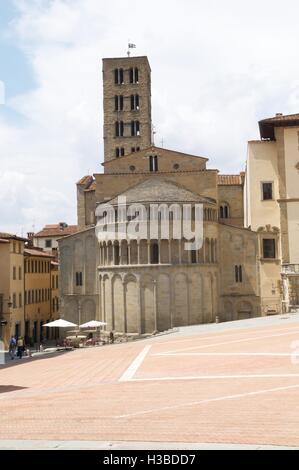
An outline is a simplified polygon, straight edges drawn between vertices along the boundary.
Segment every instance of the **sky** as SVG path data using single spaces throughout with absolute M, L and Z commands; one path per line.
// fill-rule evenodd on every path
M 223 173 L 239 172 L 245 168 L 247 141 L 259 138 L 258 121 L 279 112 L 286 114 L 299 112 L 299 62 L 298 58 L 299 30 L 298 26 L 299 4 L 296 0 L 254 0 L 248 1 L 224 0 L 137 0 L 108 2 L 104 0 L 0 0 L 0 230 L 26 235 L 28 231 L 37 231 L 45 225 L 59 222 L 76 223 L 76 182 L 84 175 L 103 171 L 102 118 L 102 58 L 126 55 L 128 40 L 136 44 L 134 55 L 148 55 L 152 70 L 152 92 L 153 122 L 156 131 L 155 143 L 168 148 L 209 158 L 208 167 L 218 169 Z

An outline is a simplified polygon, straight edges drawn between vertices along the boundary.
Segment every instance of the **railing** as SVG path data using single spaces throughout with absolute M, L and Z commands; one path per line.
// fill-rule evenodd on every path
M 282 273 L 285 274 L 298 274 L 299 276 L 299 264 L 285 264 L 287 265 L 282 265 Z

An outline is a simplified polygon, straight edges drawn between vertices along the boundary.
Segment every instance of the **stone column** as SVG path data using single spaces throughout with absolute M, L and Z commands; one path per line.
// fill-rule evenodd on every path
M 119 264 L 122 265 L 123 263 L 123 255 L 122 257 L 123 253 L 122 240 L 119 240 Z
M 113 264 L 115 267 L 116 263 L 116 253 L 115 246 L 115 242 L 113 242 L 112 247 L 112 256 Z
M 139 276 L 138 283 L 138 290 L 139 288 L 138 297 L 139 315 L 139 333 L 141 336 L 142 332 L 142 286 L 140 277 Z
M 158 331 L 158 319 L 157 314 L 158 316 L 157 305 L 157 281 L 155 280 L 153 281 L 154 299 L 154 309 L 155 327 L 155 331 Z
M 124 281 L 123 284 L 123 299 L 124 317 L 124 333 L 127 333 L 127 316 L 126 299 L 127 285 Z
M 162 244 L 160 239 L 158 239 L 158 264 L 161 264 L 161 246 Z
M 127 242 L 128 252 L 128 258 L 127 262 L 129 266 L 131 263 L 131 248 L 130 241 Z
M 114 292 L 112 278 L 109 277 L 111 292 L 111 320 L 112 330 L 116 329 L 115 328 L 115 320 L 114 303 Z

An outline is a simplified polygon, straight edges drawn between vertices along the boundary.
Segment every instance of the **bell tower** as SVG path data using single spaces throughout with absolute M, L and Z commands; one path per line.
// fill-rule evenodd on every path
M 134 152 L 137 152 L 150 146 L 152 142 L 151 97 L 151 71 L 148 59 L 145 55 L 138 57 L 108 58 L 103 59 L 103 96 L 104 118 L 104 162 L 109 161 Z

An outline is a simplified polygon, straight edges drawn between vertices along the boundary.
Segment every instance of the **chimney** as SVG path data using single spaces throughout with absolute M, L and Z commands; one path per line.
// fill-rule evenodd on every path
M 284 116 L 283 115 L 283 113 L 276 113 L 276 117 Z

